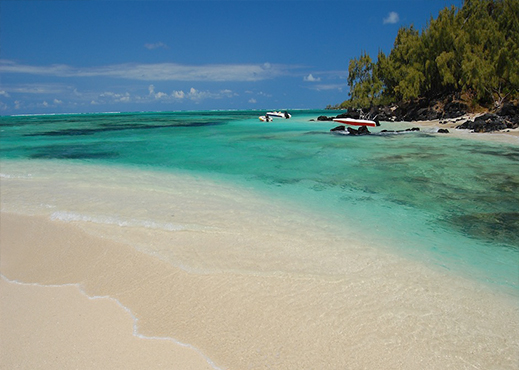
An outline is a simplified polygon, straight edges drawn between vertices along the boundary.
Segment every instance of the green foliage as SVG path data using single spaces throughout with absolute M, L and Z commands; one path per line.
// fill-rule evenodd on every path
M 519 0 L 466 0 L 460 10 L 454 7 L 442 9 L 436 19 L 431 19 L 427 26 L 421 33 L 412 26 L 399 29 L 393 48 L 388 56 L 379 51 L 377 61 L 373 62 L 369 55 L 363 51 L 359 59 L 350 60 L 348 83 L 350 87 L 350 99 L 342 106 L 365 107 L 382 102 L 394 102 L 422 97 L 429 97 L 453 93 L 465 93 L 474 97 L 475 103 L 500 105 L 505 99 L 519 99 Z
M 382 88 L 382 84 L 374 71 L 374 64 L 368 54 L 364 52 L 357 61 L 356 57 L 350 61 L 349 68 L 348 84 L 350 87 L 350 96 L 351 96 L 348 107 L 369 107 L 377 103 L 381 93 Z

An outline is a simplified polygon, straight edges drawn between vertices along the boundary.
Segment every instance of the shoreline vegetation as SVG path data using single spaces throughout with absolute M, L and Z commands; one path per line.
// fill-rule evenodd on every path
M 349 66 L 348 84 L 350 88 L 349 99 L 328 109 L 348 109 L 347 115 L 352 118 L 362 117 L 382 121 L 401 121 L 464 120 L 455 128 L 471 130 L 475 132 L 491 132 L 519 128 L 519 0 L 465 0 L 461 8 L 452 7 L 443 9 L 436 19 L 432 18 L 421 33 L 412 26 L 399 28 L 393 48 L 387 56 L 380 50 L 376 62 L 365 52 L 350 61 Z

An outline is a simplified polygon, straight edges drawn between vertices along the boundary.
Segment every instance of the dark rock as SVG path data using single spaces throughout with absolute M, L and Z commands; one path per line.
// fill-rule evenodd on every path
M 366 135 L 371 133 L 366 126 L 362 126 L 358 128 L 359 135 Z
M 424 120 L 445 119 L 456 118 L 465 115 L 469 107 L 465 103 L 452 100 L 458 97 L 448 96 L 449 97 L 422 98 L 407 102 L 401 102 L 395 107 L 378 108 L 380 116 L 379 119 L 383 120 L 382 115 L 388 112 L 392 120 L 399 121 L 413 121 Z
M 455 128 L 462 129 L 469 129 L 479 133 L 489 132 L 507 129 L 508 128 L 508 122 L 503 118 L 495 114 L 491 113 L 487 113 L 474 119 L 474 121 L 467 121 Z
M 345 126 L 342 126 L 342 125 L 331 129 L 330 131 L 332 132 L 337 131 L 345 131 Z
M 394 120 L 394 116 L 392 112 L 391 107 L 387 106 L 373 106 L 368 113 L 367 116 L 368 117 L 376 122 L 383 121 L 392 121 Z
M 399 120 L 408 121 L 431 120 L 439 118 L 440 114 L 435 108 L 436 102 L 424 99 L 420 99 L 412 102 L 402 103 L 395 111 L 396 119 Z
M 495 113 L 499 116 L 509 116 L 507 117 L 519 116 L 519 105 L 514 105 L 509 102 L 505 102 Z
M 355 129 L 351 127 L 347 127 L 347 132 L 348 130 L 349 134 L 355 136 L 368 135 L 371 133 L 366 126 L 362 126 L 358 128 L 360 129 Z
M 333 119 L 333 117 L 329 117 L 322 115 L 324 116 L 320 116 L 316 119 L 319 121 L 332 121 Z
M 336 118 L 347 118 L 360 119 L 361 115 L 362 112 L 358 110 L 349 110 L 345 113 L 343 113 L 336 116 Z
M 449 131 L 448 129 L 440 129 L 436 132 L 441 133 L 445 134 L 450 132 Z
M 456 118 L 465 115 L 468 110 L 468 106 L 464 103 L 460 102 L 451 101 L 444 105 L 442 117 L 447 119 Z
M 371 108 L 368 114 L 369 117 L 376 121 L 394 121 L 396 117 L 395 116 L 393 112 L 393 108 L 395 108 L 395 106 L 385 106 L 379 105 L 381 106 L 375 106 Z

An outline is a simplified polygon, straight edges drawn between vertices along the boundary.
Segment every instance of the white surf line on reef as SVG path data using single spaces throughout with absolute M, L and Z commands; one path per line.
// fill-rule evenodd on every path
M 84 291 L 79 283 L 53 284 L 28 283 L 10 279 L 0 273 L 0 278 L 10 283 L 25 286 L 48 287 L 55 288 L 72 286 L 78 288 L 79 291 L 90 300 L 107 299 L 115 302 L 129 314 L 133 321 L 133 336 L 143 339 L 158 340 L 170 341 L 177 345 L 194 350 L 197 353 L 202 356 L 209 365 L 216 370 L 224 370 L 216 365 L 214 362 L 199 349 L 190 344 L 181 342 L 174 338 L 170 337 L 147 336 L 139 333 L 138 330 L 138 319 L 129 308 L 125 306 L 117 299 L 109 296 L 90 296 Z

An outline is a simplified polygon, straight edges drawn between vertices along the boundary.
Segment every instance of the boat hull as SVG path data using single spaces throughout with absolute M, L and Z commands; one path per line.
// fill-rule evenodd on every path
M 335 121 L 333 122 L 340 123 L 345 125 L 364 126 L 376 127 L 376 122 L 370 120 L 366 120 L 347 118 L 336 118 L 332 120 Z

